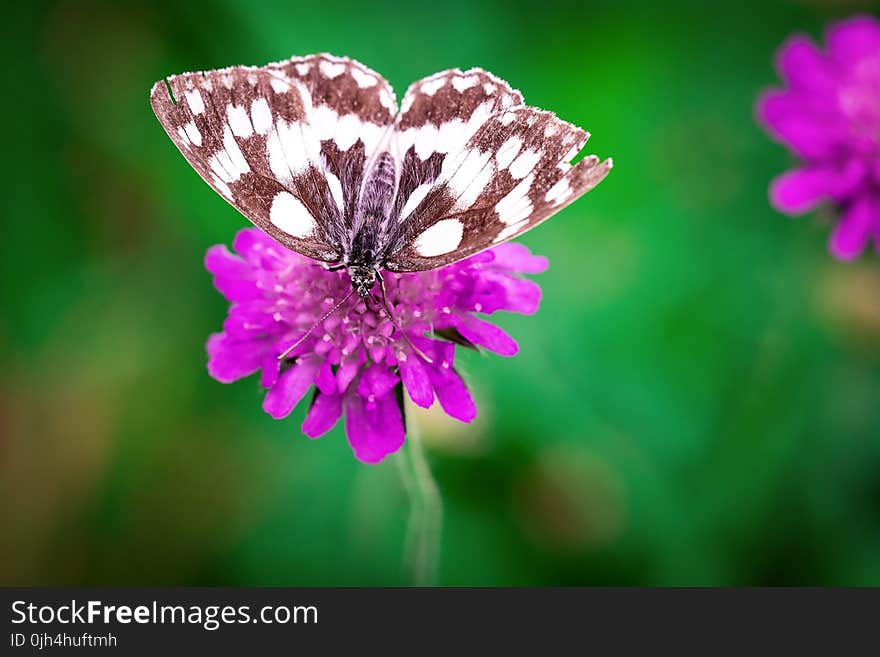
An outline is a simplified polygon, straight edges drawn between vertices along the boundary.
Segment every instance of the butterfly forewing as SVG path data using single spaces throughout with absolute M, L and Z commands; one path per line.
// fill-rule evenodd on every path
M 154 111 L 171 139 L 202 178 L 258 227 L 289 248 L 313 258 L 331 262 L 339 261 L 347 229 L 345 220 L 356 201 L 366 161 L 386 133 L 397 111 L 390 85 L 376 73 L 351 60 L 316 54 L 258 68 L 240 67 L 175 76 L 157 83 L 150 94 Z
M 403 102 L 395 136 L 404 163 L 397 204 L 401 209 L 400 219 L 385 266 L 392 271 L 428 270 L 454 262 L 524 233 L 595 186 L 611 168 L 610 160 L 600 164 L 593 155 L 572 167 L 569 162 L 582 149 L 588 137 L 587 133 L 547 112 L 523 105 L 521 96 L 502 81 L 481 70 L 462 72 L 454 69 L 412 84 Z

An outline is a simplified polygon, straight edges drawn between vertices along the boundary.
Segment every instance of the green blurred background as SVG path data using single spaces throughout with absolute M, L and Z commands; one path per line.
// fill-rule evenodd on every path
M 441 585 L 553 585 L 880 584 L 880 258 L 874 251 L 852 265 L 837 264 L 827 253 L 828 216 L 785 219 L 767 205 L 766 184 L 793 160 L 755 126 L 752 111 L 758 89 L 776 83 L 771 54 L 788 33 L 802 29 L 818 37 L 825 22 L 872 6 L 839 2 L 469 2 L 183 2 L 131 3 L 66 0 L 8 9 L 7 146 L 0 331 L 0 584 L 392 585 L 408 583 L 401 562 L 409 504 L 392 459 L 371 467 L 354 460 L 340 426 L 317 442 L 300 435 L 303 407 L 283 422 L 264 415 L 255 379 L 222 386 L 205 373 L 204 339 L 220 327 L 227 308 L 201 264 L 209 245 L 228 242 L 246 221 L 197 177 L 172 145 L 151 112 L 147 93 L 154 80 L 181 71 L 266 62 L 322 50 L 353 57 L 386 75 L 400 94 L 410 81 L 444 68 L 482 66 L 520 87 L 529 103 L 550 109 L 594 133 L 587 151 L 615 157 L 615 170 L 596 190 L 521 241 L 551 261 L 538 316 L 498 318 L 522 346 L 517 358 L 459 355 L 481 410 L 469 427 L 430 413 L 417 417 L 445 503 Z

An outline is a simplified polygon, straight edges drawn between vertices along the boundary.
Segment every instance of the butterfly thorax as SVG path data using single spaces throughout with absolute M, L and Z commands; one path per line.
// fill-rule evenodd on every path
M 373 288 L 379 270 L 384 262 L 384 244 L 382 232 L 382 224 L 385 218 L 374 212 L 366 212 L 357 224 L 357 228 L 345 253 L 343 262 L 351 279 L 353 286 L 361 297 L 365 298 Z

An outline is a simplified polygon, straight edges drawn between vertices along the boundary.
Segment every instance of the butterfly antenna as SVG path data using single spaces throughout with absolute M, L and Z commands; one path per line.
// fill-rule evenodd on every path
M 299 338 L 295 343 L 285 350 L 282 354 L 278 356 L 278 360 L 283 360 L 295 349 L 311 336 L 315 329 L 347 302 L 354 292 L 355 288 L 352 288 L 346 296 L 337 303 L 309 328 L 304 335 Z
M 433 364 L 433 360 L 414 344 L 398 322 L 392 311 L 387 295 L 384 279 L 378 271 L 377 275 L 380 285 L 384 309 L 394 325 L 407 343 L 417 354 L 430 364 Z

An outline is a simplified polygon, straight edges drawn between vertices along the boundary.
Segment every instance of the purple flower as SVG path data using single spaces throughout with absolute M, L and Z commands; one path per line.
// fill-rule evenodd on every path
M 788 88 L 784 90 L 770 90 L 760 96 L 757 106 L 758 119 L 773 136 L 790 147 L 801 161 L 799 166 L 775 179 L 770 188 L 771 203 L 780 211 L 794 215 L 804 213 L 829 200 L 840 213 L 830 241 L 830 251 L 840 259 L 849 260 L 858 256 L 872 239 L 880 250 L 880 23 L 871 16 L 859 16 L 831 25 L 826 34 L 827 51 L 820 51 L 807 36 L 794 35 L 781 48 L 777 57 L 777 67 Z
M 344 412 L 347 437 L 358 460 L 375 464 L 401 447 L 405 439 L 401 384 L 416 405 L 429 408 L 436 398 L 447 415 L 468 423 L 476 416 L 476 406 L 454 366 L 455 344 L 449 339 L 511 357 L 518 351 L 517 343 L 498 327 L 476 316 L 502 310 L 531 314 L 539 307 L 540 287 L 516 275 L 544 272 L 548 262 L 517 243 L 507 243 L 438 270 L 408 274 L 384 273 L 388 298 L 398 326 L 381 311 L 353 296 L 351 302 L 331 315 L 281 361 L 277 358 L 297 342 L 333 305 L 351 291 L 351 280 L 345 271 L 330 272 L 321 264 L 284 248 L 258 229 L 241 229 L 234 241 L 235 255 L 221 244 L 208 249 L 205 266 L 214 276 L 215 287 L 232 303 L 221 333 L 211 335 L 207 343 L 209 374 L 225 384 L 260 371 L 262 386 L 267 389 L 262 408 L 275 419 L 285 418 L 314 386 L 315 390 L 302 430 L 313 439 L 329 431 Z

